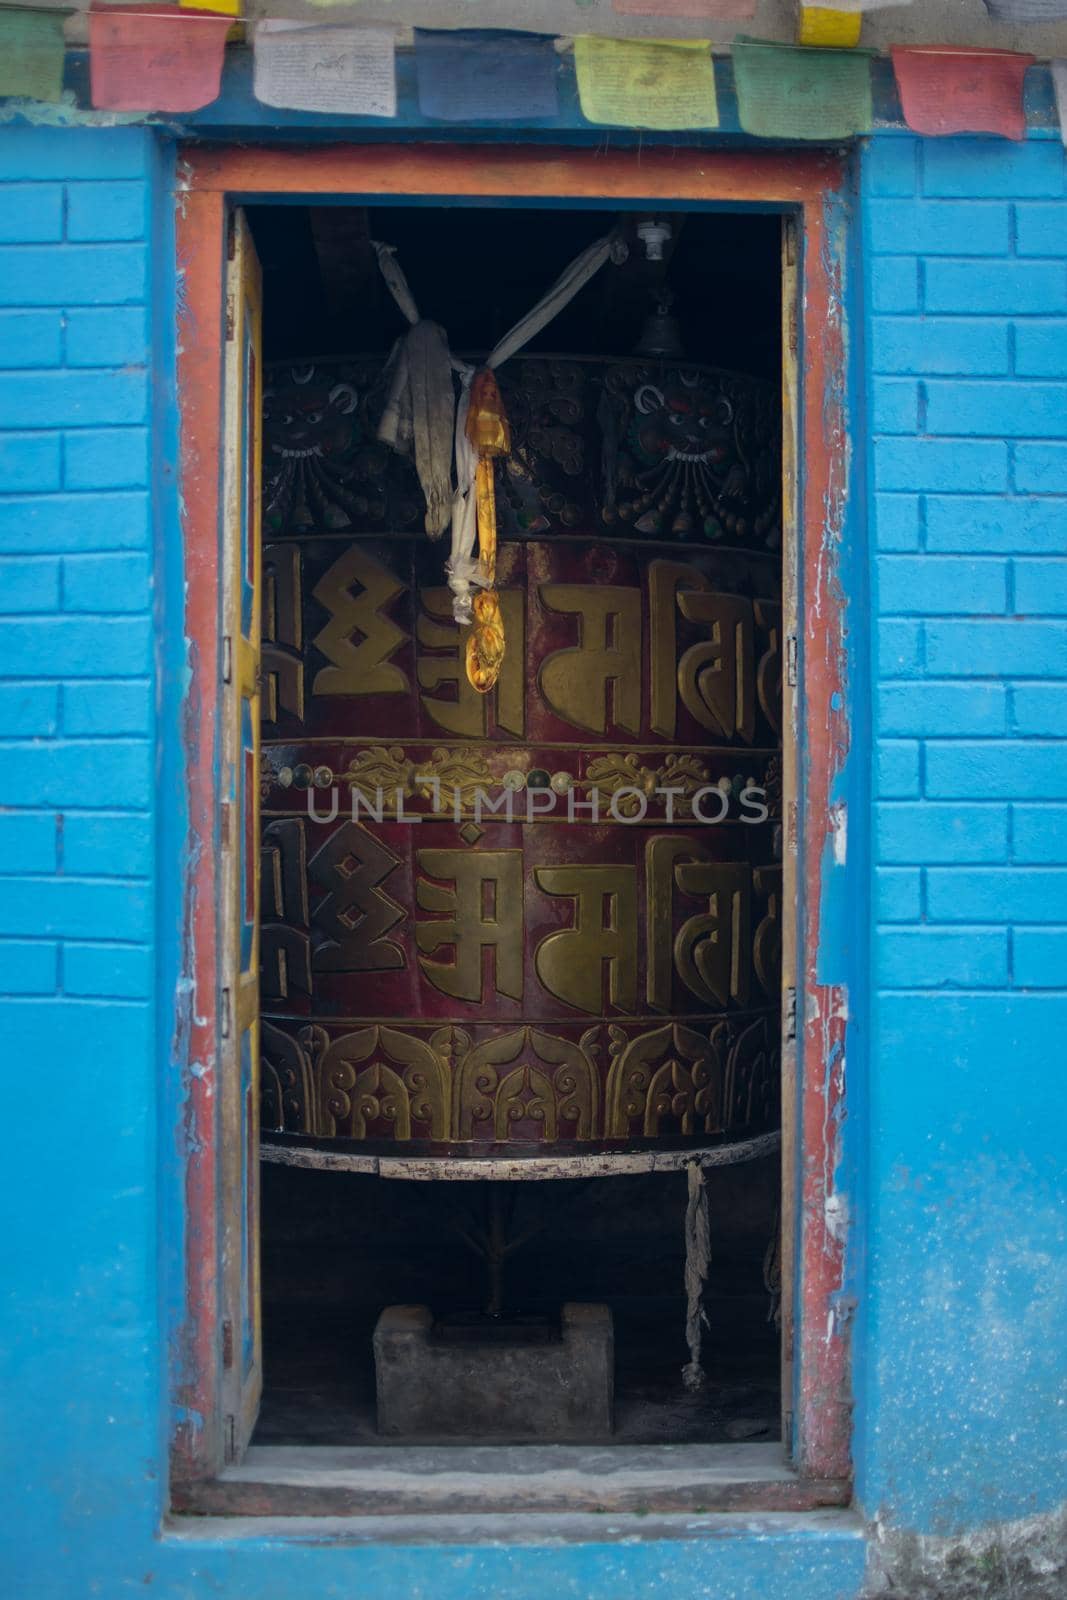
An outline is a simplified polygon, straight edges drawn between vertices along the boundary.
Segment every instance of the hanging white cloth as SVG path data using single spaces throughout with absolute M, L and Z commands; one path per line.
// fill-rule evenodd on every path
M 412 329 L 396 343 L 387 363 L 389 391 L 377 437 L 401 453 L 412 453 L 426 500 L 426 532 L 434 539 L 452 522 L 452 540 L 447 570 L 456 622 L 471 623 L 471 586 L 485 586 L 489 580 L 474 555 L 477 517 L 474 490 L 478 455 L 465 435 L 473 368 L 450 355 L 446 332 L 435 323 L 423 321 L 392 246 L 372 240 L 382 276 Z M 613 254 L 618 235 L 611 233 L 594 242 L 576 257 L 534 307 L 504 335 L 487 357 L 486 365 L 494 370 L 519 351 L 565 307 Z M 460 376 L 460 396 L 457 404 L 452 373 Z
M 387 365 L 388 393 L 377 437 L 399 453 L 412 454 L 426 503 L 425 529 L 431 540 L 440 537 L 449 524 L 452 510 L 452 463 L 454 408 L 451 359 L 446 331 L 436 323 L 421 319 L 404 275 L 390 247 L 375 241 L 374 247 L 383 278 L 412 328 L 395 344 Z

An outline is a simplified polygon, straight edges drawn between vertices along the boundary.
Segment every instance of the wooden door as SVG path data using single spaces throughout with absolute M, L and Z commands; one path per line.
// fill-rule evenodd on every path
M 222 1181 L 226 1198 L 223 1252 L 223 1376 L 226 1458 L 237 1459 L 247 1445 L 256 1417 L 262 1385 L 258 1236 L 259 1050 L 259 885 L 258 881 L 260 676 L 261 289 L 260 269 L 246 217 L 239 211 L 232 216 L 229 238 L 226 317 L 223 581 L 222 810 L 221 835 L 223 955 L 223 1002 L 221 1007 Z

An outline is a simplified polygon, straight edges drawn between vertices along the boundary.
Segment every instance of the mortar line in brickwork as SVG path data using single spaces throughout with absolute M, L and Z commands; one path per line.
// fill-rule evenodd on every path
M 918 496 L 918 512 L 917 516 L 919 544 L 920 551 L 925 551 L 927 547 L 927 496 L 924 492 Z
M 920 380 L 917 385 L 917 430 L 920 435 L 927 435 L 927 419 L 928 403 L 927 386 L 925 381 Z
M 1015 987 L 1014 946 L 1014 927 L 1010 924 L 1006 927 L 1007 941 L 1007 971 L 1009 987 Z
M 918 756 L 918 765 L 919 791 L 920 799 L 926 799 L 926 754 L 927 742 L 923 738 L 919 741 Z
M 137 810 L 127 807 L 119 811 L 114 805 L 102 806 L 79 805 L 70 801 L 63 801 L 63 813 L 65 818 L 91 816 L 99 816 L 102 812 L 107 815 L 118 815 L 124 817 L 152 817 L 152 808 L 148 807 Z M 31 803 L 7 808 L 11 811 L 35 810 L 40 808 Z M 66 744 L 91 742 L 80 738 L 76 740 L 62 741 Z M 7 750 L 14 741 L 3 741 L 2 748 Z M 40 744 L 38 740 L 26 740 L 21 742 L 27 744 Z M 109 877 L 100 881 L 115 881 Z M 96 742 L 106 742 L 100 739 Z
M 918 315 L 922 318 L 926 313 L 926 305 L 925 301 L 926 291 L 926 259 L 920 256 L 916 258 Z
M 1018 615 L 1016 600 L 1016 561 L 1013 557 L 1007 561 L 1006 582 L 1006 614 L 1010 617 Z
M 1016 377 L 1017 343 L 1017 336 L 1016 323 L 1009 319 L 1007 331 L 1008 351 L 1008 377 Z M 1012 469 L 1014 464 L 1014 445 L 1009 452 L 1012 459 Z

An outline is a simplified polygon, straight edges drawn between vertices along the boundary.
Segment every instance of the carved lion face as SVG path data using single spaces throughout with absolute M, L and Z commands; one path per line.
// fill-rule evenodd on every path
M 284 391 L 267 390 L 264 395 L 264 443 L 268 468 L 276 470 L 288 461 L 345 455 L 360 437 L 356 411 L 360 396 L 351 384 L 341 383 L 330 386 L 316 382 L 314 367 L 293 369 L 294 387 L 286 387 Z
M 736 453 L 733 438 L 733 405 L 724 395 L 709 389 L 687 384 L 684 378 L 679 383 L 662 389 L 650 384 L 643 385 L 635 395 L 634 440 L 641 454 L 651 463 L 662 460 L 707 464 L 713 467 L 726 466 Z

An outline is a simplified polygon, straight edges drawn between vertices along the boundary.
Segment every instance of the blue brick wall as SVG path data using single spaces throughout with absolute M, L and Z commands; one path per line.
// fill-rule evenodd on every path
M 156 437 L 149 377 L 154 262 L 148 220 L 163 198 L 156 136 L 140 128 L 85 130 L 0 127 L 0 881 L 0 1018 L 12 1153 L 0 1189 L 0 1220 L 9 1259 L 1 1292 L 0 1384 L 8 1398 L 6 1466 L 18 1451 L 23 1466 L 4 1482 L 8 1517 L 0 1590 L 54 1600 L 95 1585 L 113 1593 L 119 1580 L 105 1571 L 109 1543 L 121 1568 L 157 1526 L 163 1425 L 156 1199 L 158 1087 L 165 1069 L 157 1045 L 156 734 L 153 620 L 154 512 L 150 497 L 150 449 Z
M 91 134 L 6 129 L 0 139 L 0 447 L 0 753 L 5 812 L 0 829 L 0 953 L 7 990 L 105 1002 L 148 999 L 152 932 L 152 591 L 148 451 L 149 251 L 153 141 L 142 129 Z
M 984 1518 L 1023 1515 L 1055 1501 L 1055 1457 L 1067 1444 L 1050 1399 L 1065 1378 L 1053 1307 L 1064 1304 L 1064 1226 L 1051 1203 L 1066 1105 L 1060 1034 L 1067 1023 L 1067 437 L 1067 194 L 1060 144 L 891 137 L 872 142 L 861 165 L 872 586 L 874 787 L 869 1266 L 864 1308 L 878 1334 L 859 1362 L 859 1476 L 864 1502 L 894 1520 L 934 1529 L 963 1524 L 979 1505 Z

